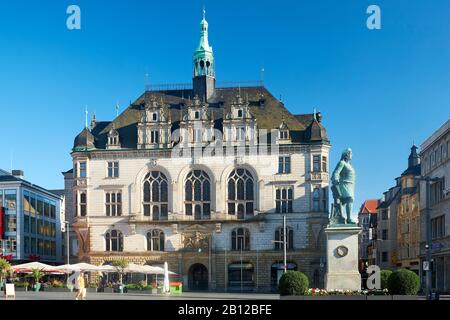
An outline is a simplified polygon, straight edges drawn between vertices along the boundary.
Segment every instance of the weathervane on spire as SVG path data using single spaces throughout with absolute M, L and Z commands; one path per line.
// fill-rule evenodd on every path
M 203 5 L 203 20 L 206 20 L 206 12 L 205 5 Z

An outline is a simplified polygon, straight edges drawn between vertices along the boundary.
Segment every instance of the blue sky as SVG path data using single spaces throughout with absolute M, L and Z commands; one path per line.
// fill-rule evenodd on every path
M 123 108 L 143 92 L 146 72 L 150 73 L 150 84 L 191 82 L 191 58 L 198 41 L 198 32 L 202 6 L 206 4 L 211 43 L 215 52 L 217 81 L 257 80 L 264 65 L 266 85 L 276 97 L 281 96 L 291 113 L 311 113 L 315 107 L 321 111 L 333 145 L 331 161 L 333 168 L 343 148 L 350 147 L 354 150 L 354 165 L 357 171 L 356 211 L 364 199 L 380 197 L 406 167 L 410 147 L 413 141 L 420 144 L 450 117 L 450 4 L 448 0 L 417 1 L 397 0 L 285 1 L 252 0 L 204 1 L 138 1 L 74 0 L 70 1 L 32 0 L 16 2 L 0 0 L 0 143 L 0 168 L 10 169 L 10 159 L 13 154 L 13 167 L 23 169 L 28 180 L 48 188 L 63 188 L 63 178 L 60 172 L 71 168 L 70 152 L 74 137 L 83 128 L 85 104 L 101 120 L 111 120 L 115 115 L 114 104 L 119 103 Z M 66 8 L 71 4 L 80 5 L 82 14 L 82 31 L 69 31 L 66 27 Z M 366 28 L 366 8 L 371 4 L 380 5 L 382 12 L 382 30 L 371 31 Z

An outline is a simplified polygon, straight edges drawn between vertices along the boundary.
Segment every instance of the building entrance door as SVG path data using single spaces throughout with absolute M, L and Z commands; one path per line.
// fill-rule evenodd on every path
M 193 291 L 198 291 L 207 290 L 208 288 L 208 271 L 206 267 L 202 264 L 195 264 L 190 267 L 189 272 L 189 289 Z

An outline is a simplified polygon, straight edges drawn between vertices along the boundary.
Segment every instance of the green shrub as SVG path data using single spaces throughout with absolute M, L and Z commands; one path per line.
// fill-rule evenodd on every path
M 29 283 L 25 281 L 22 282 L 18 281 L 16 282 L 14 282 L 15 287 L 20 288 L 25 288 L 29 287 Z
M 383 290 L 388 288 L 388 279 L 392 272 L 391 270 L 382 270 L 380 275 L 381 283 L 381 289 Z
M 98 284 L 94 282 L 90 282 L 88 285 L 88 287 L 94 289 L 98 287 Z
M 390 294 L 395 295 L 415 295 L 419 292 L 420 284 L 419 276 L 412 271 L 405 269 L 401 269 L 392 273 L 389 277 L 387 286 Z
M 142 290 L 145 290 L 150 291 L 154 288 L 150 285 L 144 285 L 146 286 L 142 286 Z
M 141 286 L 137 284 L 128 284 L 125 286 L 127 289 L 136 290 L 140 290 L 141 288 Z
M 309 281 L 306 275 L 300 272 L 296 271 L 287 271 L 281 278 L 278 286 L 278 290 L 281 295 L 305 295 L 309 287 Z

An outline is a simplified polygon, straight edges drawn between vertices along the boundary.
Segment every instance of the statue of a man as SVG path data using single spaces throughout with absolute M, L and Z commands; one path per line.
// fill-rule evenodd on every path
M 331 178 L 332 186 L 332 190 L 334 201 L 334 208 L 336 216 L 331 218 L 338 221 L 342 219 L 345 210 L 346 218 L 346 224 L 355 224 L 351 219 L 351 217 L 354 199 L 354 192 L 356 176 L 355 171 L 350 162 L 352 158 L 352 150 L 349 148 L 342 153 L 341 159 L 334 171 Z

